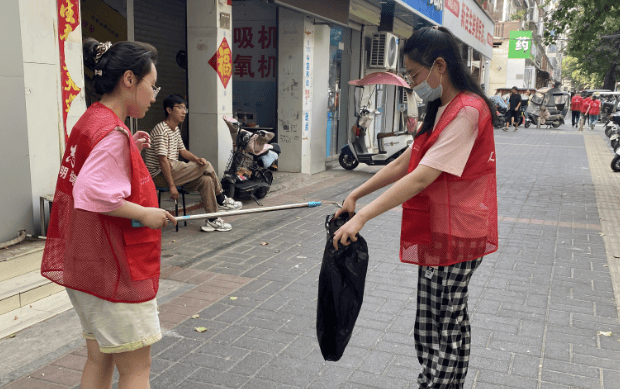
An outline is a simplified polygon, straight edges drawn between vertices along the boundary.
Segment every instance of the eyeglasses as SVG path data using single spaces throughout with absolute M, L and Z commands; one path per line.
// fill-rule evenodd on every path
M 414 75 L 410 75 L 410 72 L 408 71 L 404 72 L 402 76 L 402 77 L 412 88 L 415 77 L 424 69 L 422 68 L 421 67 Z
M 174 105 L 173 108 L 179 108 L 187 114 L 189 112 L 187 107 L 180 105 Z
M 148 80 L 144 78 L 142 79 L 150 83 L 152 88 L 153 94 L 153 99 L 157 99 L 156 98 L 161 89 L 161 87 L 158 87 L 156 86 Z

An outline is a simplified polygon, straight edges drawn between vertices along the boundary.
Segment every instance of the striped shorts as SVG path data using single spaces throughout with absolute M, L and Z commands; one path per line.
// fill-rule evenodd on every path
M 482 261 L 482 257 L 474 260 L 463 262 L 448 266 L 441 266 L 435 269 L 423 266 L 419 267 L 417 298 L 417 312 L 414 332 L 415 344 L 418 360 L 422 367 L 422 371 L 418 377 L 418 384 L 420 389 L 463 389 L 469 361 L 471 332 L 467 308 L 468 284 L 474 271 Z

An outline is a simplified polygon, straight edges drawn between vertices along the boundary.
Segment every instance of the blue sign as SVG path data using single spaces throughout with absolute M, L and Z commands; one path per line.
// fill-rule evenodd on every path
M 443 8 L 443 0 L 403 0 L 403 2 L 430 19 L 434 21 L 440 25 L 442 24 Z

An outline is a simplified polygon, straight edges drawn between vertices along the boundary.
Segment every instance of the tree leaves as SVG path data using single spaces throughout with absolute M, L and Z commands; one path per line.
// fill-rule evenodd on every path
M 544 33 L 544 40 L 546 44 L 557 43 L 562 34 L 567 38 L 566 55 L 574 57 L 576 61 L 572 74 L 578 70 L 579 74 L 570 77 L 584 84 L 588 84 L 592 87 L 600 86 L 607 72 L 612 68 L 619 66 L 619 45 L 620 5 L 618 0 L 563 0 L 558 3 L 558 7 L 545 18 L 546 31 Z M 586 82 L 583 78 L 587 78 L 596 83 Z

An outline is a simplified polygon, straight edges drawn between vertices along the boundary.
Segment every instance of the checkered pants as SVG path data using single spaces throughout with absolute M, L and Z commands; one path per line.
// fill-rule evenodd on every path
M 418 281 L 417 312 L 414 332 L 415 344 L 418 360 L 423 369 L 418 378 L 419 389 L 463 389 L 468 367 L 470 350 L 470 326 L 467 307 L 468 284 L 473 273 L 483 259 L 479 258 L 474 260 L 463 262 L 449 266 L 442 266 L 435 269 L 430 279 L 426 275 L 430 268 L 422 266 L 419 269 Z

